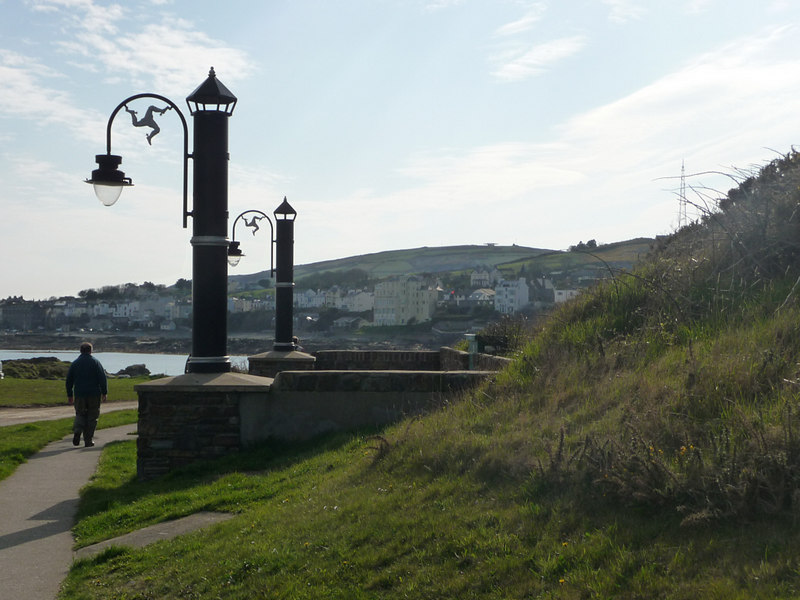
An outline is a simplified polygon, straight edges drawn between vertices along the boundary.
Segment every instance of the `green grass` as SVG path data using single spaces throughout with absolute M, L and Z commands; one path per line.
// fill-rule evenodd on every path
M 51 406 L 66 404 L 66 395 L 65 384 L 63 380 L 34 379 L 20 379 L 7 377 L 0 381 L 0 407 L 22 407 Z M 134 389 L 135 385 L 152 380 L 148 377 L 138 377 L 134 378 L 108 378 L 109 401 L 116 401 L 137 400 L 137 395 Z
M 140 550 L 116 548 L 74 565 L 60 598 L 588 598 L 792 598 L 800 587 L 794 526 L 791 520 L 682 530 L 677 516 L 646 510 L 618 511 L 613 504 L 596 498 L 587 512 L 579 496 L 536 488 L 487 431 L 477 449 L 468 442 L 495 411 L 466 402 L 427 419 L 385 431 L 390 447 L 378 438 L 340 436 L 310 447 L 265 447 L 215 463 L 200 465 L 155 482 L 135 482 L 135 447 L 131 441 L 112 445 L 105 451 L 97 478 L 83 490 L 81 519 L 74 532 L 81 546 L 149 524 L 202 510 L 237 512 L 234 520 Z M 431 439 L 452 438 L 453 422 L 468 423 L 474 431 L 461 434 L 460 448 L 427 447 Z
M 21 463 L 51 442 L 59 440 L 70 434 L 72 429 L 72 418 L 47 421 L 39 421 L 32 423 L 0 427 L 0 481 L 11 475 Z M 132 410 L 114 411 L 101 415 L 98 424 L 98 429 L 102 429 L 137 422 L 137 411 Z

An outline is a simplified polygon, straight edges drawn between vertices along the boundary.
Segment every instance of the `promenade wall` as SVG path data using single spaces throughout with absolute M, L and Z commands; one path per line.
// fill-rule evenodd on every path
M 507 360 L 444 348 L 439 351 L 325 351 L 316 354 L 313 370 L 281 371 L 271 378 L 256 373 L 190 374 L 156 380 L 136 387 L 139 397 L 139 413 L 137 467 L 140 480 L 153 479 L 191 462 L 213 459 L 267 440 L 301 441 L 326 433 L 380 428 L 408 417 L 435 410 L 452 398 L 483 383 L 507 364 Z

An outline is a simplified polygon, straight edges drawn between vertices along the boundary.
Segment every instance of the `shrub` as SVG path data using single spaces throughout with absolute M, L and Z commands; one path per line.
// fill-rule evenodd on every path
M 38 358 L 10 360 L 3 362 L 4 376 L 23 379 L 62 379 L 66 377 L 70 364 L 69 362 L 62 361 L 54 357 L 36 357 Z

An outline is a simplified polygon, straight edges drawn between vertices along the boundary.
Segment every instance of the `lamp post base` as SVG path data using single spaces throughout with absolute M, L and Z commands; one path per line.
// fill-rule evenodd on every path
M 315 357 L 307 353 L 294 350 L 283 351 L 279 350 L 273 350 L 248 357 L 249 370 L 249 374 L 265 377 L 275 377 L 280 371 L 303 371 L 314 370 L 314 366 L 316 361 Z
M 231 362 L 229 356 L 211 357 L 196 357 L 190 356 L 187 361 L 187 372 L 192 373 L 226 373 L 231 371 Z

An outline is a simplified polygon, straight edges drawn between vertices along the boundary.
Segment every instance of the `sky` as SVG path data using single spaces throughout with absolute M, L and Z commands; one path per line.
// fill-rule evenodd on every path
M 238 214 L 253 209 L 271 214 L 285 196 L 296 211 L 295 265 L 396 249 L 486 243 L 560 249 L 594 238 L 599 244 L 674 232 L 678 226 L 682 169 L 691 219 L 744 177 L 800 142 L 800 2 L 785 0 L 231 0 L 223 3 L 206 0 L 0 0 L 0 298 L 46 299 L 110 285 L 149 282 L 168 285 L 192 276 L 191 227 L 183 230 L 181 215 L 183 129 L 173 110 L 156 117 L 162 131 L 149 143 L 123 110 L 112 122 L 112 152 L 123 156 L 122 170 L 135 182 L 113 207 L 102 206 L 86 182 L 104 148 L 107 122 L 116 105 L 136 93 L 168 96 L 190 120 L 185 100 L 214 67 L 218 79 L 239 98 L 229 124 L 229 230 Z M 269 237 L 251 233 L 239 220 L 236 235 L 246 256 L 230 274 L 261 272 L 269 266 Z M 152 101 L 145 99 L 130 103 L 142 116 Z

